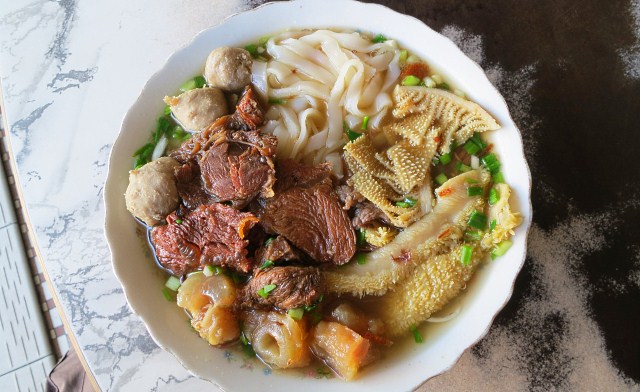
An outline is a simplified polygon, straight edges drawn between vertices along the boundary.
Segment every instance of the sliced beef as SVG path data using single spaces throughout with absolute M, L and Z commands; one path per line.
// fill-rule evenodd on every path
M 374 224 L 378 224 L 382 223 L 386 225 L 390 224 L 386 215 L 382 210 L 369 201 L 367 200 L 357 204 L 354 210 L 354 216 L 352 220 L 352 223 L 355 228 L 365 228 Z
M 210 264 L 230 268 L 242 273 L 249 273 L 253 266 L 252 260 L 248 259 L 246 248 L 248 244 L 246 237 L 249 231 L 259 220 L 250 213 L 242 212 L 219 203 L 214 203 L 209 205 L 202 205 L 181 217 L 172 212 L 167 218 L 168 225 L 154 227 L 151 233 L 151 237 L 158 261 L 166 269 L 179 276 L 201 268 Z
M 256 265 L 258 266 L 262 265 L 269 260 L 275 263 L 280 262 L 287 262 L 301 260 L 303 257 L 300 251 L 292 247 L 286 239 L 282 236 L 277 236 L 256 251 L 255 256 Z
M 350 185 L 344 184 L 336 187 L 336 191 L 339 198 L 345 210 L 348 210 L 360 203 L 366 200 L 359 192 L 355 190 Z
M 325 284 L 323 276 L 317 268 L 307 267 L 286 266 L 284 267 L 274 267 L 258 272 L 243 288 L 238 297 L 238 303 L 241 308 L 248 309 L 258 307 L 277 307 L 283 309 L 290 309 L 313 305 L 319 301 L 325 292 Z M 275 285 L 274 289 L 264 294 L 264 286 Z
M 275 179 L 274 159 L 277 145 L 277 138 L 271 135 L 261 134 L 257 129 L 264 120 L 264 114 L 251 88 L 247 89 L 237 105 L 235 114 L 220 118 L 200 133 L 196 134 L 169 155 L 182 163 L 188 163 L 198 166 L 203 190 L 217 201 L 230 201 L 234 207 L 241 208 L 258 195 L 270 198 L 273 194 L 273 186 Z
M 333 187 L 329 174 L 324 164 L 314 167 L 297 164 L 289 160 L 286 164 L 278 166 L 276 193 L 274 197 L 261 200 L 261 206 L 258 210 L 262 225 L 267 232 L 280 234 L 298 248 L 306 253 L 317 262 L 341 265 L 347 263 L 355 253 L 355 234 L 346 211 L 342 207 Z M 310 173 L 303 177 L 302 173 Z
M 204 205 L 219 201 L 219 199 L 209 194 L 204 190 L 199 167 L 196 163 L 188 162 L 175 168 L 174 174 L 177 181 L 176 182 L 178 192 L 183 204 L 188 210 L 192 210 L 201 205 Z

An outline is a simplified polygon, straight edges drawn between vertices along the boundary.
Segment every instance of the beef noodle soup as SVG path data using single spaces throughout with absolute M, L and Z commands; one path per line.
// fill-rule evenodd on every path
M 319 360 L 345 380 L 353 379 L 361 368 L 376 360 L 395 341 L 408 335 L 422 342 L 419 327 L 463 291 L 478 266 L 489 257 L 504 255 L 520 218 L 509 206 L 510 189 L 501 173 L 501 163 L 482 134 L 501 128 L 491 115 L 432 70 L 427 63 L 384 36 L 345 31 L 307 30 L 289 31 L 262 38 L 244 48 L 216 47 L 205 61 L 204 72 L 185 83 L 177 95 L 164 97 L 167 106 L 148 142 L 137 150 L 125 198 L 129 212 L 148 228 L 149 241 L 159 267 L 169 273 L 164 295 L 188 313 L 193 329 L 212 346 L 243 345 L 270 367 L 281 369 L 300 368 Z

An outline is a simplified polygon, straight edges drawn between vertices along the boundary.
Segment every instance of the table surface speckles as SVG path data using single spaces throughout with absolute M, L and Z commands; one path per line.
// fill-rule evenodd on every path
M 388 0 L 379 2 L 401 12 L 415 16 L 453 40 L 485 70 L 507 100 L 515 120 L 522 131 L 533 180 L 534 223 L 530 235 L 527 262 L 517 280 L 513 298 L 497 318 L 487 337 L 466 353 L 452 370 L 427 382 L 420 390 L 638 390 L 640 383 L 640 311 L 640 211 L 640 182 L 634 174 L 640 106 L 640 2 L 636 0 L 603 2 L 594 0 L 518 1 L 443 0 L 413 1 Z M 108 249 L 104 240 L 102 191 L 108 155 L 123 116 L 146 81 L 171 53 L 200 31 L 232 13 L 253 7 L 261 1 L 115 1 L 104 3 L 75 0 L 48 1 L 4 1 L 0 16 L 0 72 L 10 138 L 26 205 L 47 270 L 85 356 L 102 389 L 107 390 L 197 390 L 213 386 L 190 376 L 173 358 L 155 345 L 142 324 L 129 310 L 110 266 Z

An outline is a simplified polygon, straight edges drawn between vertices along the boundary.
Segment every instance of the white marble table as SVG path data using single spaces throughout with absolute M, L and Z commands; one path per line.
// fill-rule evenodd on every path
M 105 391 L 215 390 L 214 385 L 190 376 L 172 356 L 155 346 L 139 319 L 131 313 L 110 265 L 109 253 L 103 231 L 104 208 L 102 195 L 109 151 L 118 133 L 123 116 L 149 78 L 177 48 L 187 43 L 198 31 L 215 24 L 227 15 L 255 6 L 263 1 L 247 0 L 56 0 L 0 0 L 0 73 L 10 140 L 18 171 L 19 183 L 42 259 L 73 334 L 100 388 Z M 520 294 L 523 312 L 514 311 L 494 327 L 483 343 L 465 354 L 451 371 L 428 382 L 421 390 L 530 390 L 537 386 L 556 385 L 558 370 L 570 367 L 571 374 L 559 381 L 568 382 L 579 390 L 598 390 L 602 385 L 617 390 L 636 390 L 637 384 L 620 373 L 612 362 L 598 325 L 594 322 L 583 279 L 562 267 L 603 248 L 600 230 L 578 238 L 559 236 L 557 231 L 534 225 L 529 239 L 530 275 L 549 288 L 550 295 Z M 466 31 L 468 13 L 482 13 L 482 7 L 461 12 L 457 9 L 433 8 L 421 2 L 397 1 L 398 9 L 438 23 L 437 28 L 457 42 L 470 57 L 484 66 L 511 106 L 513 116 L 524 132 L 526 152 L 535 159 L 540 120 L 530 112 L 540 58 L 501 64 L 495 53 L 484 50 L 483 37 Z M 543 356 L 536 356 L 535 332 L 540 320 L 559 314 L 569 314 L 557 335 L 538 335 L 554 339 Z M 582 226 L 595 227 L 598 215 L 580 214 L 561 221 L 559 229 L 583 233 Z M 616 53 L 629 53 L 629 79 L 636 78 L 639 37 Z M 629 1 L 630 24 L 640 26 L 640 7 L 637 0 Z M 548 185 L 538 183 L 552 200 L 560 199 Z M 557 258 L 567 259 L 566 263 L 557 263 Z M 550 357 L 551 363 L 538 365 Z M 490 25 L 491 32 L 501 26 Z

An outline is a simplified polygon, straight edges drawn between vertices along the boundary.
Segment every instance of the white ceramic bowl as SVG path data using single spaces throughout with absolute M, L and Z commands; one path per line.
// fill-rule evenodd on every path
M 106 234 L 112 254 L 113 267 L 133 311 L 141 317 L 155 341 L 171 353 L 193 374 L 230 391 L 278 391 L 294 388 L 310 391 L 396 391 L 413 389 L 428 379 L 452 367 L 464 351 L 485 335 L 495 316 L 510 298 L 516 276 L 524 263 L 527 233 L 531 219 L 530 190 L 530 174 L 524 157 L 521 136 L 509 114 L 506 103 L 479 66 L 468 58 L 449 40 L 414 18 L 393 11 L 383 6 L 346 0 L 303 0 L 266 4 L 253 10 L 232 16 L 219 25 L 206 30 L 197 35 L 192 42 L 172 55 L 167 62 L 147 83 L 138 99 L 125 116 L 120 133 L 111 153 L 108 178 L 105 189 L 106 215 Z M 141 236 L 140 227 L 127 211 L 123 195 L 127 186 L 132 154 L 140 146 L 145 143 L 164 105 L 161 98 L 173 92 L 186 80 L 201 72 L 208 53 L 214 48 L 225 45 L 237 46 L 249 43 L 266 34 L 289 28 L 312 28 L 317 27 L 348 28 L 382 34 L 398 40 L 401 45 L 425 59 L 432 66 L 442 71 L 446 79 L 466 92 L 469 98 L 478 103 L 495 116 L 503 128 L 491 135 L 503 165 L 503 174 L 513 190 L 513 206 L 523 214 L 524 220 L 513 239 L 513 246 L 504 256 L 483 266 L 478 272 L 458 301 L 461 311 L 457 318 L 442 324 L 431 324 L 422 328 L 425 343 L 415 344 L 412 340 L 402 343 L 384 359 L 364 369 L 355 381 L 345 382 L 335 378 L 329 380 L 314 372 L 271 372 L 259 363 L 247 362 L 240 353 L 211 347 L 189 328 L 183 311 L 163 298 L 161 292 L 166 276 L 156 267 Z

